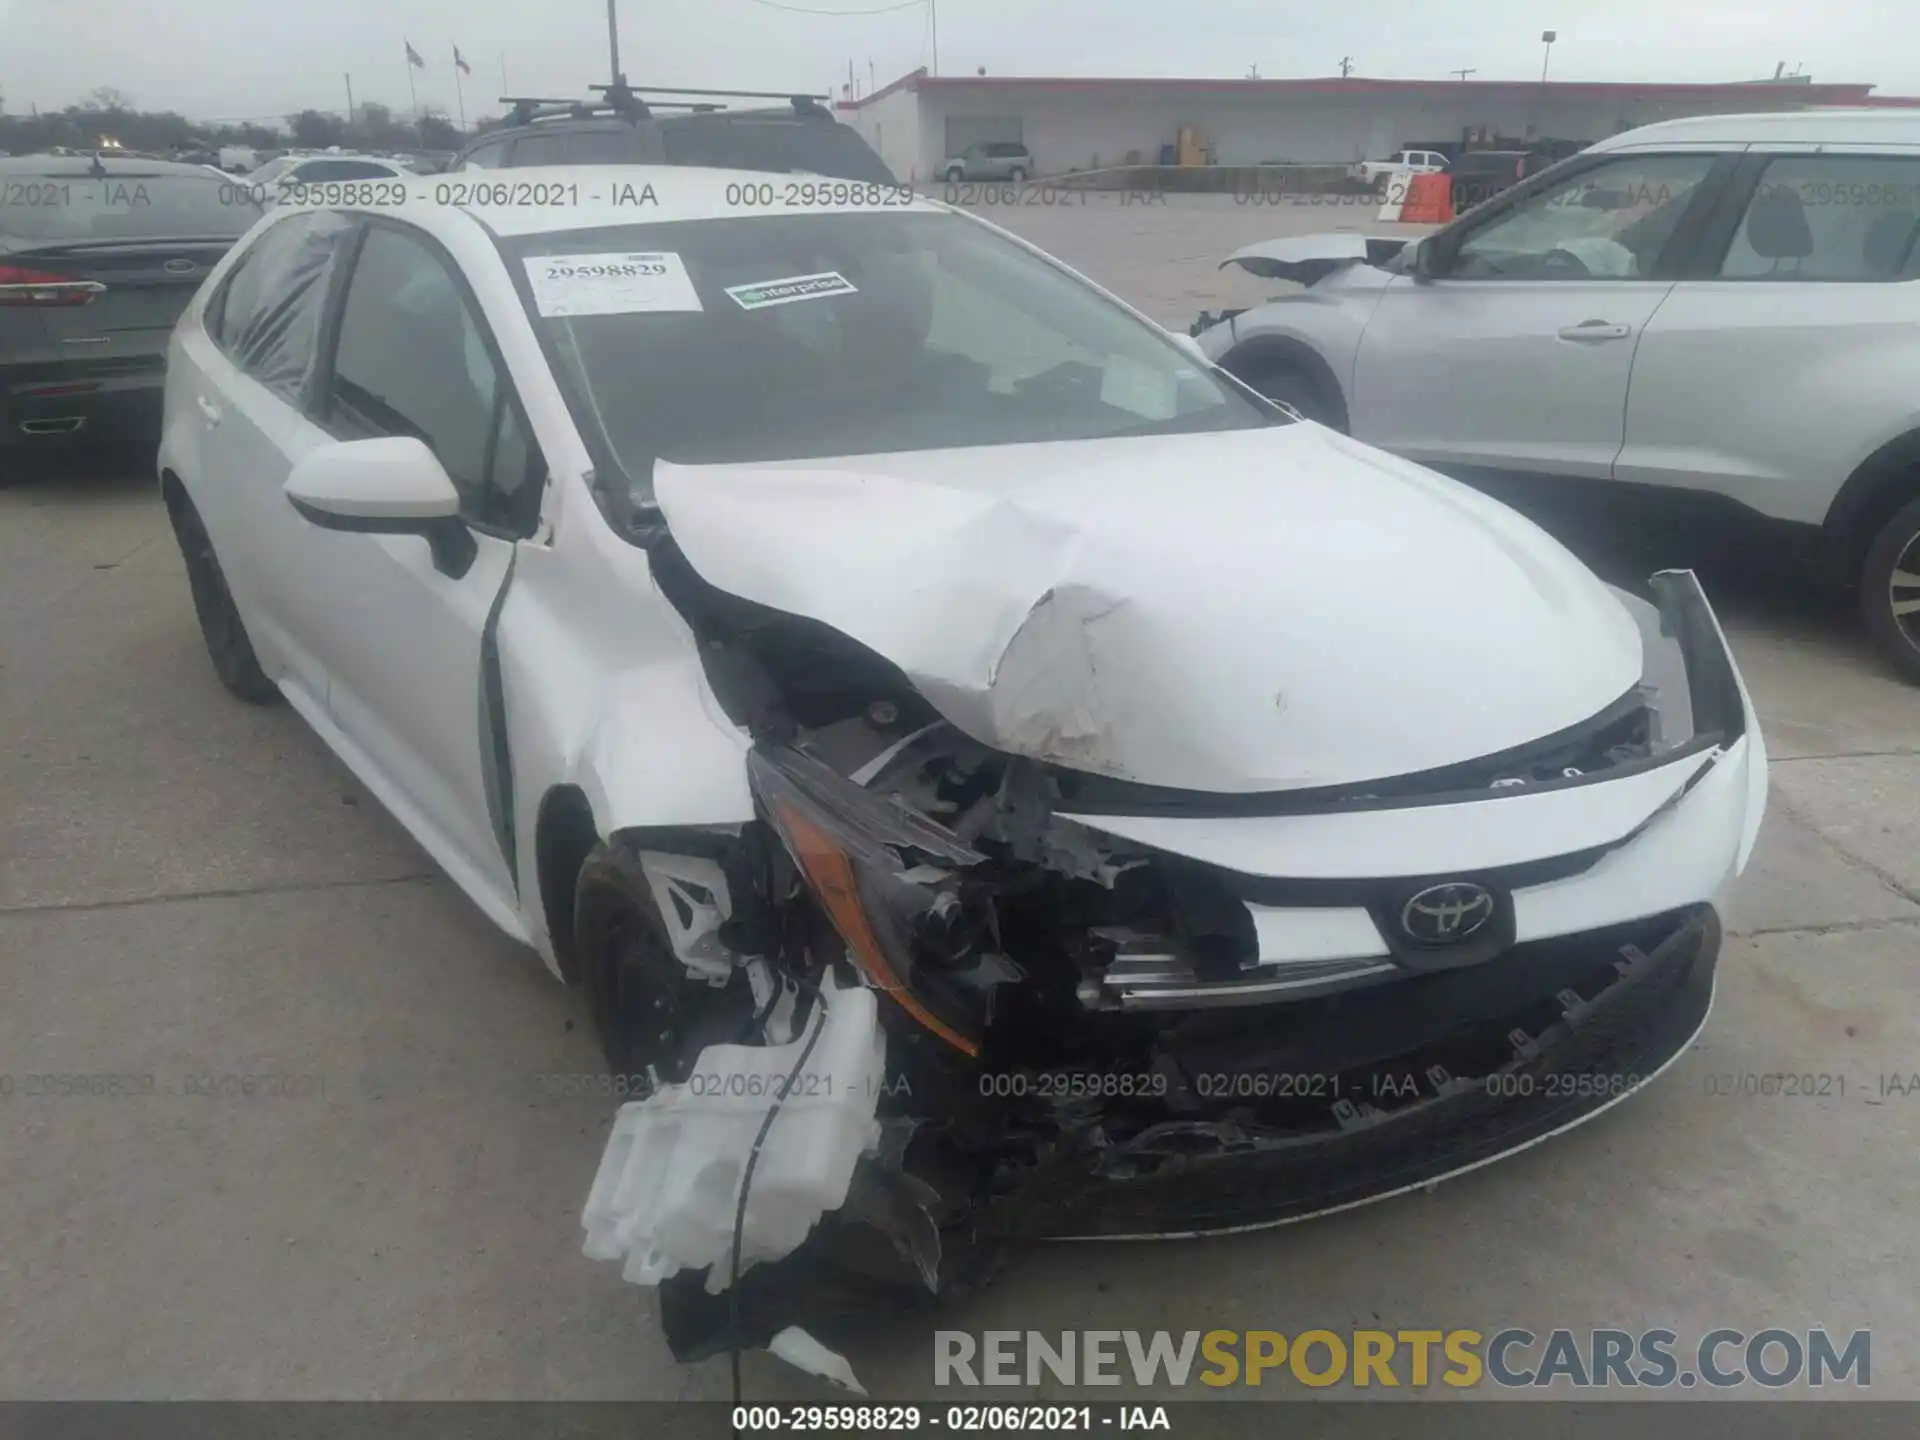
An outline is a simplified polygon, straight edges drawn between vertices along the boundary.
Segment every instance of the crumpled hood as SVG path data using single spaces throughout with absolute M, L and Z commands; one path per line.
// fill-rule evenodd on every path
M 1624 694 L 1642 673 L 1637 626 L 1594 575 L 1533 523 L 1464 486 L 1309 423 L 1266 429 L 738 465 L 655 466 L 655 491 L 670 530 L 693 569 L 721 590 L 831 626 L 895 663 L 950 721 L 984 745 L 1151 785 L 1236 793 L 1342 784 L 1411 773 L 1504 750 L 1587 720 Z

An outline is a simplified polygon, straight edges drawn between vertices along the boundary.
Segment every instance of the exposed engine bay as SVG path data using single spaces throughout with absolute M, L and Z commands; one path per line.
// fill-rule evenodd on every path
M 678 854 L 667 836 L 632 839 L 674 941 L 657 983 L 697 987 L 701 1020 L 648 1067 L 654 1093 L 625 1107 L 587 1209 L 588 1252 L 661 1289 L 667 1336 L 681 1359 L 810 1339 L 797 1328 L 938 1299 L 986 1279 L 1001 1245 L 1020 1239 L 1190 1235 L 1281 1223 L 1395 1193 L 1514 1150 L 1622 1097 L 1573 1083 L 1581 1072 L 1651 1077 L 1698 1031 L 1710 999 L 1719 921 L 1702 895 L 1573 932 L 1529 918 L 1529 897 L 1562 897 L 1647 831 L 1742 737 L 1743 697 L 1690 575 L 1638 610 L 1648 649 L 1645 680 L 1589 722 L 1512 751 L 1387 780 L 1252 798 L 1177 793 L 989 748 L 954 725 L 886 659 L 825 625 L 715 589 L 662 534 L 651 548 L 657 581 L 695 629 L 716 699 L 755 742 L 746 761 L 761 821 Z M 1302 878 L 1239 871 L 1102 829 L 1103 817 L 1173 815 L 1178 823 L 1260 824 L 1396 814 L 1644 776 L 1665 766 L 1673 796 L 1619 836 L 1455 873 Z

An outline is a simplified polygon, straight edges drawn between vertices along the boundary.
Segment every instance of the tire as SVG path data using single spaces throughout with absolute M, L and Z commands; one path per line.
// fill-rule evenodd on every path
M 1022 185 L 1026 182 L 1028 173 L 1024 166 L 1014 166 L 1009 169 L 1009 182 L 1015 185 Z
M 1269 398 L 1289 406 L 1304 417 L 1344 433 L 1348 427 L 1344 409 L 1337 397 L 1327 395 L 1319 382 L 1302 367 L 1282 362 L 1271 362 L 1250 367 L 1243 372 L 1229 366 L 1246 384 Z
M 701 1051 L 712 1043 L 743 1043 L 754 1012 L 750 988 L 739 971 L 719 989 L 691 975 L 678 960 L 638 859 L 600 843 L 588 855 L 577 878 L 574 897 L 575 949 L 603 1054 L 620 1098 L 641 1098 L 659 1084 L 686 1082 Z
M 210 660 L 221 683 L 239 699 L 262 706 L 279 700 L 279 691 L 260 666 L 204 526 L 189 499 L 168 497 L 169 515 L 186 568 L 196 614 Z
M 960 183 L 965 177 L 964 168 L 955 166 L 950 168 L 944 172 L 944 180 L 948 185 Z
M 1859 596 L 1865 627 L 1882 652 L 1906 681 L 1920 686 L 1920 498 L 1915 498 L 1894 514 L 1873 537 L 1859 575 Z M 1898 605 L 1910 605 L 1915 608 L 1903 614 L 1895 610 Z

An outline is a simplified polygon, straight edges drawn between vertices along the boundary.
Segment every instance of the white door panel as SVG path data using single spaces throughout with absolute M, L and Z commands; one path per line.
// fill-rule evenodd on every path
M 1423 284 L 1399 276 L 1380 301 L 1361 341 L 1349 411 L 1355 436 L 1420 462 L 1444 462 L 1606 478 L 1622 442 L 1624 410 L 1635 342 L 1671 286 L 1669 281 L 1435 281 Z
M 296 461 L 328 438 L 290 403 L 259 384 L 208 340 L 193 342 L 201 374 L 193 400 L 202 432 L 201 512 L 263 670 L 284 689 L 297 687 L 323 706 L 327 692 L 325 668 L 304 630 L 299 579 L 313 565 L 308 549 L 312 530 L 286 500 L 283 485 Z
M 1889 285 L 1688 280 L 1677 285 L 1641 340 L 1628 397 L 1625 443 L 1613 472 L 1621 480 L 1716 491 L 1775 518 L 1818 524 L 1847 475 L 1877 444 L 1920 423 L 1920 391 L 1890 386 L 1887 377 L 1905 371 L 1920 317 L 1920 281 Z
M 456 579 L 436 570 L 427 541 L 419 537 L 338 533 L 306 525 L 311 564 L 303 568 L 301 606 L 313 652 L 322 658 L 329 679 L 328 708 L 336 723 L 394 788 L 408 797 L 432 834 L 420 837 L 432 848 L 456 851 L 496 891 L 512 892 L 512 882 L 487 808 L 481 679 L 481 642 L 486 620 L 511 565 L 513 543 L 477 534 L 478 554 L 466 574 Z

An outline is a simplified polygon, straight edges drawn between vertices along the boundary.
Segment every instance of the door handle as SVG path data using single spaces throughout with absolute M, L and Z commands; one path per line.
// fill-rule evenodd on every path
M 209 425 L 216 426 L 221 422 L 222 412 L 219 406 L 205 396 L 199 396 L 196 400 L 197 405 Z
M 1595 320 L 1590 320 L 1579 324 L 1562 327 L 1557 332 L 1559 338 L 1572 341 L 1606 341 L 1630 337 L 1632 330 L 1630 326 Z

